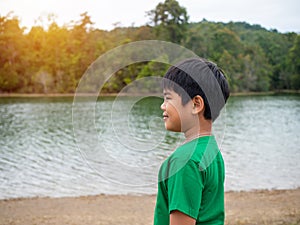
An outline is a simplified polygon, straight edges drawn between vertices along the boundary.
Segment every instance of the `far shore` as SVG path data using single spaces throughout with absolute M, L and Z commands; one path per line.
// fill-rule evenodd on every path
M 0 93 L 0 98 L 9 97 L 61 97 L 74 97 L 75 95 L 79 97 L 93 97 L 97 96 L 98 98 L 98 93 Z M 229 94 L 232 96 L 247 96 L 266 95 L 287 94 L 300 94 L 300 90 L 275 90 L 277 91 L 259 92 L 237 92 Z M 132 94 L 121 94 L 124 96 L 160 96 L 160 93 L 134 93 Z M 101 96 L 105 97 L 105 96 L 109 97 L 113 97 L 120 96 L 120 94 L 118 93 L 101 93 L 100 97 Z
M 46 197 L 40 198 L 23 198 L 4 200 L 0 200 L 0 225 L 30 225 L 34 224 L 53 225 L 71 224 L 76 225 L 116 225 L 120 224 L 129 225 L 149 225 L 153 224 L 153 216 L 156 199 L 156 195 L 144 195 L 140 196 L 126 195 L 99 195 L 95 196 L 68 197 L 56 198 L 50 198 Z M 259 225 L 270 224 L 293 225 L 300 224 L 300 188 L 291 190 L 259 190 L 247 192 L 225 192 L 226 225 L 251 225 L 255 224 Z

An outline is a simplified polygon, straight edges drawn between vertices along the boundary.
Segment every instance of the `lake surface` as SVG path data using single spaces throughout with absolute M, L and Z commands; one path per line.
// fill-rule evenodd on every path
M 177 133 L 165 132 L 160 107 L 163 99 L 156 97 L 139 98 L 123 97 L 118 98 L 102 97 L 95 102 L 84 99 L 73 105 L 73 98 L 67 97 L 37 98 L 0 98 L 0 199 L 22 197 L 45 196 L 57 197 L 102 194 L 152 194 L 156 192 L 157 173 L 161 162 L 179 145 L 183 142 L 183 137 Z M 281 189 L 290 189 L 300 187 L 300 95 L 273 95 L 269 96 L 242 96 L 230 97 L 228 104 L 215 124 L 214 133 L 219 144 L 225 161 L 226 169 L 226 190 Z

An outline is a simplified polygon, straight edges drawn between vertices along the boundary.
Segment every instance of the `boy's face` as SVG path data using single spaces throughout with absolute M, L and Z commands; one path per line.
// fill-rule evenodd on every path
M 193 126 L 195 125 L 195 117 L 192 112 L 193 107 L 193 103 L 194 102 L 190 101 L 185 105 L 183 107 L 181 97 L 175 92 L 171 90 L 167 89 L 165 89 L 163 93 L 164 95 L 164 101 L 162 105 L 161 104 L 161 108 L 163 111 L 163 117 L 165 125 L 165 128 L 170 131 L 179 132 L 185 132 Z

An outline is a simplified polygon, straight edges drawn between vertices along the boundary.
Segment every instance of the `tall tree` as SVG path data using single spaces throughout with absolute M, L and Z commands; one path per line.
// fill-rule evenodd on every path
M 165 3 L 159 3 L 156 8 L 148 12 L 152 23 L 154 23 L 156 33 L 158 38 L 176 43 L 180 43 L 185 37 L 187 29 L 188 22 L 189 16 L 188 18 L 187 12 L 185 8 L 180 6 L 176 0 L 165 0 Z
M 290 73 L 291 73 L 289 81 L 290 81 L 290 86 L 291 88 L 299 90 L 300 88 L 300 35 L 297 35 L 293 46 L 290 50 L 288 56 L 288 64 Z
M 7 17 L 0 17 L 0 79 L 0 91 L 15 91 L 20 88 L 21 88 L 24 82 L 24 77 L 23 77 L 25 66 L 23 58 L 24 57 L 23 53 L 26 48 L 26 45 L 23 33 L 24 30 L 19 26 L 19 20 L 15 17 L 11 18 Z

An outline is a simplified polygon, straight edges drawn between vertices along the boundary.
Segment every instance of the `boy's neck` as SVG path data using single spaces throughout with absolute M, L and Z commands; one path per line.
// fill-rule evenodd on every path
M 186 141 L 194 139 L 198 137 L 204 136 L 208 136 L 212 135 L 212 122 L 213 121 L 204 119 L 198 122 L 200 122 L 199 124 L 201 125 L 193 127 L 190 129 L 184 132 L 184 133 L 186 140 Z

